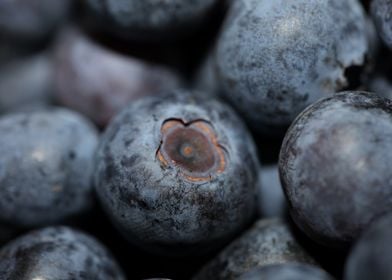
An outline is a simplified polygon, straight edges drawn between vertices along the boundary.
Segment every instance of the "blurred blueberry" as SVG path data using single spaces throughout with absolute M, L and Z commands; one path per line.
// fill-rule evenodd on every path
M 151 95 L 157 95 L 162 91 L 174 89 L 181 85 L 180 78 L 172 71 L 164 67 L 148 63 L 138 59 L 115 52 L 94 41 L 74 27 L 65 31 L 60 37 L 57 43 L 55 59 L 55 95 L 60 104 L 71 108 L 80 112 L 88 117 L 101 127 L 105 127 L 112 118 L 116 114 L 129 103 L 141 97 Z
M 44 107 L 50 104 L 53 92 L 53 67 L 51 59 L 47 53 L 42 53 L 28 57 L 23 57 L 3 65 L 0 68 L 0 114 L 8 113 L 16 111 L 28 111 Z
M 390 214 L 384 216 L 369 226 L 354 246 L 346 262 L 345 276 L 344 280 L 365 280 L 369 279 L 386 280 L 392 279 L 392 268 L 390 264 L 390 261 L 392 257 L 392 215 Z
M 97 133 L 92 125 L 80 115 L 70 111 L 61 109 L 46 111 L 39 111 L 31 113 L 18 113 L 6 115 L 0 119 L 0 188 L 0 222 L 8 223 L 15 226 L 28 227 L 43 225 L 54 223 L 78 214 L 90 207 L 93 199 L 91 179 L 93 168 L 93 158 L 98 141 Z
M 125 280 L 119 267 L 107 249 L 91 236 L 67 227 L 50 227 L 30 232 L 22 236 L 3 247 L 0 251 L 0 279 L 19 280 L 52 280 L 69 279 L 80 280 L 85 279 L 108 280 Z

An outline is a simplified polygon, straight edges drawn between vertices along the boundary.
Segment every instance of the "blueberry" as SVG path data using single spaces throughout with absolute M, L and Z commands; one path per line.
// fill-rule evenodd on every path
M 296 280 L 333 280 L 327 273 L 315 266 L 310 265 L 306 264 L 294 263 L 288 263 L 286 264 L 281 264 L 271 265 L 255 269 L 241 276 L 239 280 Z
M 164 1 L 146 0 L 142 1 L 136 0 L 111 0 L 107 1 L 93 0 L 89 0 L 85 2 L 87 6 L 95 15 L 99 23 L 113 32 L 125 37 L 140 40 L 150 40 L 157 41 L 166 38 L 178 37 L 179 33 L 189 32 L 196 25 L 200 24 L 208 15 L 219 0 L 178 0 Z
M 76 110 L 87 116 L 100 126 L 104 127 L 116 113 L 130 102 L 143 96 L 158 94 L 162 91 L 178 87 L 181 83 L 177 75 L 169 69 L 117 53 L 95 42 L 77 29 L 70 29 L 63 33 L 57 44 L 55 59 L 55 94 L 59 103 Z
M 279 165 L 281 178 L 285 193 L 289 203 L 291 214 L 298 226 L 314 240 L 333 247 L 344 247 L 357 238 L 364 228 L 373 220 L 385 212 L 392 210 L 392 174 L 389 169 L 392 158 L 392 101 L 378 97 L 374 94 L 362 92 L 344 92 L 322 100 L 310 106 L 299 115 L 290 128 L 285 137 L 281 150 Z
M 67 227 L 50 227 L 31 232 L 22 236 L 3 247 L 0 251 L 0 279 L 34 280 L 65 279 L 69 279 L 80 280 L 85 279 L 120 280 L 125 279 L 119 267 L 107 249 L 94 238 L 86 234 Z
M 215 57 L 219 79 L 224 89 L 224 97 L 236 107 L 256 131 L 264 133 L 277 133 L 288 124 L 309 104 L 347 85 L 345 71 L 351 66 L 359 66 L 363 64 L 369 48 L 367 37 L 367 23 L 363 9 L 357 0 L 327 0 L 323 1 L 291 0 L 262 1 L 258 0 L 239 0 L 234 3 L 218 40 Z
M 392 20 L 391 16 L 392 10 L 392 0 L 373 0 L 371 4 L 371 12 L 372 16 L 377 28 L 378 33 L 383 40 L 384 43 L 390 48 L 392 48 Z
M 71 0 L 54 1 L 50 0 L 14 0 L 10 1 L 0 1 L 0 43 L 5 45 L 10 44 L 15 47 L 20 48 L 26 47 L 26 45 L 35 44 L 45 39 L 64 21 L 69 11 L 71 4 Z
M 372 279 L 383 280 L 392 279 L 392 268 L 390 264 L 390 261 L 392 257 L 392 215 L 388 214 L 387 216 L 384 216 L 369 227 L 360 238 L 352 250 L 347 261 L 345 271 L 345 280 L 361 280 Z
M 260 220 L 253 225 L 249 230 L 223 250 L 218 256 L 205 266 L 201 270 L 194 278 L 194 280 L 215 279 L 236 279 L 254 268 L 263 267 L 268 265 L 291 262 L 309 263 L 313 265 L 314 261 L 296 241 L 287 224 L 278 219 L 269 219 L 265 220 Z
M 29 110 L 43 107 L 50 104 L 53 91 L 52 82 L 53 79 L 52 74 L 53 66 L 47 53 L 42 53 L 29 57 L 19 59 L 1 66 L 0 69 L 0 114 L 16 111 Z
M 246 225 L 252 216 L 255 204 L 254 200 L 258 166 L 257 153 L 251 138 L 241 121 L 229 107 L 214 100 L 191 95 L 186 91 L 173 91 L 164 96 L 145 98 L 130 105 L 110 124 L 104 135 L 98 151 L 95 179 L 96 189 L 101 202 L 114 223 L 128 240 L 144 249 L 160 254 L 181 255 L 202 253 L 218 246 L 229 239 Z
M 22 227 L 29 227 L 54 223 L 77 214 L 88 208 L 92 201 L 92 188 L 91 179 L 93 168 L 93 158 L 97 143 L 97 133 L 90 123 L 79 115 L 68 110 L 56 109 L 56 110 L 28 113 L 18 113 L 6 115 L 0 119 L 0 179 L 0 221 Z
M 286 202 L 280 181 L 279 177 L 278 166 L 276 165 L 271 165 L 262 167 L 259 172 L 259 182 L 257 190 L 258 205 L 259 214 L 263 217 L 285 217 L 287 208 Z

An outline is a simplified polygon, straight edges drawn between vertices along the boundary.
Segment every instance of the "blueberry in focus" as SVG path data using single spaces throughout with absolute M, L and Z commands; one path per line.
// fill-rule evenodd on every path
M 146 0 L 142 1 L 136 0 L 112 0 L 108 1 L 88 0 L 85 4 L 88 9 L 95 17 L 95 21 L 99 23 L 101 29 L 107 29 L 112 33 L 116 33 L 120 36 L 137 40 L 157 41 L 168 38 L 176 38 L 191 30 L 196 26 L 200 24 L 208 18 L 209 14 L 212 10 L 219 0 L 178 0 L 164 1 Z
M 31 227 L 55 223 L 79 214 L 90 207 L 93 199 L 92 179 L 93 159 L 98 140 L 96 131 L 92 124 L 78 114 L 64 109 L 54 109 L 45 111 L 39 111 L 31 113 L 19 113 L 4 115 L 0 120 L 0 189 L 0 221 L 19 227 Z
M 254 269 L 274 264 L 282 264 L 290 262 L 295 262 L 313 264 L 315 261 L 307 253 L 296 240 L 288 224 L 279 219 L 265 219 L 257 222 L 241 236 L 230 244 L 220 252 L 218 256 L 206 265 L 195 275 L 194 280 L 215 279 L 237 279 L 242 275 Z
M 383 280 L 392 279 L 392 269 L 390 262 L 392 255 L 392 214 L 387 214 L 371 224 L 369 228 L 364 232 L 354 246 L 347 260 L 345 270 L 345 280 L 361 280 L 372 279 Z
M 345 247 L 355 240 L 372 221 L 384 213 L 392 210 L 392 174 L 389 169 L 392 158 L 392 101 L 379 97 L 375 94 L 362 92 L 344 92 L 322 100 L 310 106 L 300 114 L 291 126 L 286 135 L 281 150 L 279 163 L 280 175 L 289 206 L 291 215 L 298 226 L 312 239 L 326 245 L 333 247 Z
M 288 263 L 286 264 L 279 264 L 266 266 L 259 268 L 253 270 L 241 276 L 239 280 L 296 280 L 332 280 L 332 277 L 318 267 L 307 264 L 295 263 Z
M 223 95 L 241 114 L 256 132 L 267 134 L 278 134 L 308 105 L 323 97 L 347 86 L 345 72 L 350 66 L 363 66 L 369 47 L 366 17 L 363 8 L 357 0 L 328 0 L 324 1 L 294 0 L 263 1 L 257 0 L 240 0 L 234 2 L 218 39 L 215 55 L 218 76 L 223 88 Z
M 28 233 L 9 243 L 0 250 L 0 279 L 15 280 L 35 280 L 70 279 L 79 280 L 86 279 L 109 280 L 123 280 L 125 279 L 119 267 L 107 249 L 94 238 L 86 234 L 67 227 L 49 227 Z
M 371 11 L 372 17 L 375 23 L 378 33 L 382 39 L 385 44 L 390 48 L 392 48 L 392 19 L 391 15 L 392 11 L 392 0 L 373 0 L 371 3 Z
M 115 52 L 99 44 L 76 28 L 70 28 L 62 33 L 55 47 L 55 97 L 60 104 L 80 112 L 88 117 L 101 127 L 105 127 L 114 115 L 118 113 L 124 106 L 142 96 L 158 94 L 162 91 L 177 88 L 181 83 L 177 74 L 164 67 L 145 62 L 141 60 Z
M 182 255 L 203 253 L 219 246 L 231 238 L 248 223 L 253 214 L 258 165 L 257 153 L 251 138 L 242 122 L 232 110 L 224 104 L 192 94 L 186 91 L 178 90 L 159 97 L 147 97 L 133 103 L 117 116 L 104 133 L 98 152 L 95 174 L 95 183 L 98 196 L 104 208 L 118 229 L 129 241 L 145 250 L 160 254 Z

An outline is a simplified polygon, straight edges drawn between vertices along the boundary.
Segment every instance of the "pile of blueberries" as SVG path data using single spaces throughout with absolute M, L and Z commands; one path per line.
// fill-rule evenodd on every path
M 0 0 L 0 280 L 123 280 L 127 279 L 258 280 L 392 280 L 392 103 L 392 0 L 25 0 Z

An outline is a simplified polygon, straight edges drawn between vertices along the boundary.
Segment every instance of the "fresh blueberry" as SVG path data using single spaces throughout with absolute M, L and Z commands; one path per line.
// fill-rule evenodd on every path
M 285 217 L 287 212 L 287 207 L 286 202 L 283 191 L 280 181 L 279 176 L 278 165 L 271 165 L 262 167 L 259 172 L 259 181 L 257 189 L 257 195 L 258 201 L 257 205 L 260 216 L 265 218 L 274 217 Z
M 205 266 L 201 270 L 193 279 L 195 280 L 214 279 L 236 279 L 254 268 L 263 267 L 268 265 L 292 262 L 309 263 L 313 265 L 314 261 L 297 242 L 287 224 L 278 219 L 259 220 L 246 232 L 222 251 L 218 256 Z
M 77 214 L 89 207 L 92 201 L 92 188 L 91 179 L 93 168 L 93 158 L 97 143 L 97 134 L 93 126 L 80 115 L 67 110 L 58 109 L 48 111 L 28 113 L 18 113 L 6 115 L 0 119 L 0 188 L 0 221 L 22 227 L 28 227 L 57 222 Z
M 65 279 L 82 280 L 86 279 L 107 280 L 121 280 L 125 279 L 119 267 L 107 249 L 95 239 L 91 236 L 67 227 L 50 227 L 31 232 L 9 243 L 0 250 L 0 279 L 5 280 L 61 280 Z
M 140 40 L 152 40 L 156 41 L 165 38 L 172 38 L 178 37 L 179 33 L 189 32 L 194 26 L 199 24 L 205 20 L 208 15 L 220 0 L 175 0 L 167 1 L 145 0 L 141 1 L 137 0 L 111 0 L 107 1 L 93 0 L 86 0 L 86 5 L 96 16 L 96 20 L 100 22 L 101 28 L 107 28 L 113 32 L 119 34 L 124 37 Z
M 320 98 L 332 93 L 347 85 L 345 71 L 351 66 L 359 66 L 363 64 L 369 48 L 366 17 L 362 7 L 357 0 L 327 0 L 323 1 L 291 0 L 262 1 L 258 0 L 239 0 L 234 3 L 224 25 L 223 30 L 218 41 L 215 56 L 219 80 L 222 84 L 225 98 L 232 103 L 255 130 L 264 133 L 277 133 L 288 124 L 307 106 Z
M 369 227 L 360 238 L 352 250 L 347 260 L 345 272 L 345 280 L 365 280 L 369 279 L 386 280 L 392 279 L 392 268 L 390 264 L 390 261 L 392 257 L 392 215 L 388 214 L 387 216 L 384 216 Z
M 0 67 L 0 114 L 9 113 L 15 111 L 24 111 L 43 107 L 50 104 L 53 91 L 52 63 L 47 53 L 42 53 L 31 57 L 23 58 L 17 60 L 6 64 Z
M 174 91 L 164 96 L 145 98 L 130 105 L 110 124 L 104 135 L 98 151 L 95 179 L 96 189 L 101 202 L 114 223 L 131 242 L 147 250 L 162 254 L 181 255 L 197 253 L 214 248 L 225 242 L 245 226 L 253 215 L 258 166 L 257 153 L 252 140 L 241 120 L 230 108 L 223 104 L 213 100 L 190 94 L 186 91 Z
M 50 0 L 14 0 L 10 1 L 0 1 L 0 45 L 9 44 L 17 48 L 28 47 L 25 45 L 35 44 L 45 39 L 64 21 L 69 12 L 71 4 L 71 0 L 54 1 Z
M 255 269 L 245 274 L 238 279 L 240 280 L 297 280 L 332 280 L 332 277 L 318 267 L 306 264 L 294 263 L 287 263 L 285 264 L 281 264 L 271 265 Z
M 392 19 L 391 15 L 392 11 L 392 0 L 373 0 L 371 4 L 371 12 L 372 16 L 377 28 L 378 33 L 388 47 L 392 48 Z
M 143 96 L 158 94 L 162 91 L 176 88 L 181 84 L 177 75 L 168 69 L 117 53 L 95 42 L 77 29 L 68 29 L 61 37 L 57 43 L 55 65 L 55 94 L 59 103 L 76 110 L 87 116 L 100 126 L 104 127 L 116 113 L 130 102 Z
M 368 226 L 370 222 L 385 212 L 392 210 L 392 174 L 390 170 L 390 163 L 392 159 L 392 101 L 379 97 L 374 94 L 362 92 L 343 92 L 317 102 L 302 112 L 293 123 L 286 135 L 281 151 L 279 165 L 281 178 L 292 216 L 299 227 L 314 240 L 333 247 L 339 247 L 348 245 L 359 236 L 362 230 Z

